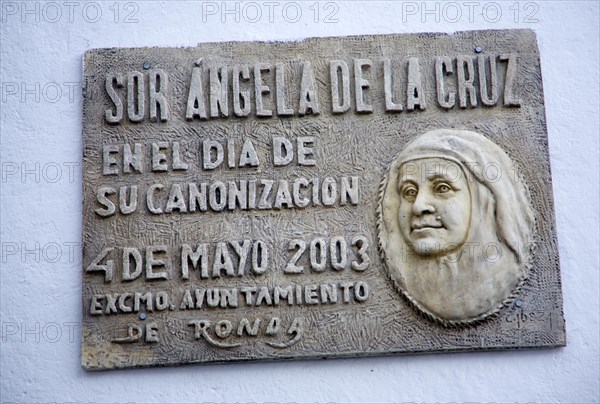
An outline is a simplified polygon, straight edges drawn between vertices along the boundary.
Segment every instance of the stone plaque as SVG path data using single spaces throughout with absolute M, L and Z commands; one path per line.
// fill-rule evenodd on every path
M 83 348 L 82 365 L 87 370 L 193 363 L 340 357 L 412 353 L 556 347 L 566 344 L 540 63 L 535 34 L 527 29 L 433 34 L 366 36 L 310 39 L 300 42 L 209 43 L 190 48 L 102 49 L 87 51 L 84 60 Z

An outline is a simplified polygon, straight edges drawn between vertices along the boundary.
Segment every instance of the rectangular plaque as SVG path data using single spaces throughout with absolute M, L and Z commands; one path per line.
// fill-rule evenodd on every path
M 299 42 L 208 43 L 192 48 L 99 49 L 86 52 L 84 60 L 83 348 L 82 365 L 87 370 L 193 363 L 364 356 L 406 353 L 557 347 L 566 344 L 540 63 L 535 34 L 527 29 L 436 34 L 384 35 L 310 39 Z

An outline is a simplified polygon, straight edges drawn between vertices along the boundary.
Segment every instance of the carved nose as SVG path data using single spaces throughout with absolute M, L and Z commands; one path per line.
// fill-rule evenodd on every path
M 428 196 L 424 193 L 419 193 L 417 196 L 412 208 L 413 214 L 419 216 L 430 213 L 435 213 L 435 208 L 430 202 Z

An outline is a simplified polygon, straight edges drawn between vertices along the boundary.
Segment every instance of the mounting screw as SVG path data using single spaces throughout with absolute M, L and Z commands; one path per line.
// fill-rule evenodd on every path
M 141 320 L 145 320 L 147 317 L 146 313 L 142 313 L 144 312 L 140 313 L 139 314 L 139 319 Z
M 146 70 L 148 70 L 151 66 L 149 62 L 144 62 L 143 64 L 143 68 Z
M 519 308 L 523 306 L 523 301 L 519 300 L 516 300 L 515 302 L 515 306 Z
M 483 52 L 484 49 L 482 47 L 478 46 L 477 47 L 476 46 L 474 50 L 476 53 L 480 53 Z

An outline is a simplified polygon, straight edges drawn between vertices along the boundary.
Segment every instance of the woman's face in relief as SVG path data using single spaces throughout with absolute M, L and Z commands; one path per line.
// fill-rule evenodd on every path
M 406 242 L 418 255 L 433 256 L 453 252 L 462 246 L 466 240 L 471 220 L 471 198 L 469 184 L 464 172 L 459 165 L 451 161 L 440 158 L 424 158 L 410 161 L 401 165 L 399 172 L 398 192 L 400 197 L 400 202 L 398 216 L 400 230 Z

